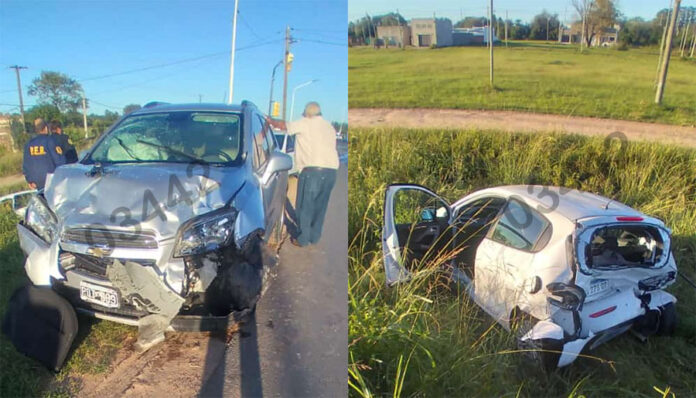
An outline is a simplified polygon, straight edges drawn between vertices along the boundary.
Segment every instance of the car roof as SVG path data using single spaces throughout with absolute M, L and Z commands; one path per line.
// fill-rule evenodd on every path
M 151 103 L 140 109 L 131 113 L 131 115 L 177 111 L 205 111 L 228 112 L 243 112 L 244 109 L 250 106 L 255 107 L 252 103 L 245 101 L 241 104 L 206 103 L 190 103 L 180 104 L 158 103 Z
M 549 209 L 556 204 L 555 208 L 551 212 L 559 214 L 573 221 L 585 218 L 593 217 L 644 216 L 644 214 L 632 208 L 614 200 L 595 194 L 578 190 L 551 186 L 529 185 L 510 185 L 490 188 L 479 191 L 480 194 L 493 194 L 506 197 L 516 197 L 523 200 L 527 204 L 535 208 L 539 206 L 544 209 Z M 554 197 L 558 198 L 557 202 Z

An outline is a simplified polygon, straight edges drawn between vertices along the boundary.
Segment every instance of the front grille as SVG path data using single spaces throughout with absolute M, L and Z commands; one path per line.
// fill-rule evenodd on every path
M 102 279 L 106 279 L 107 273 L 107 267 L 112 264 L 114 259 L 110 258 L 104 258 L 76 253 L 68 252 L 62 252 L 59 257 L 59 268 L 63 274 L 67 271 L 75 271 L 79 273 L 85 274 Z M 154 266 L 155 262 L 151 260 L 132 260 L 120 259 L 120 262 L 133 261 L 145 267 Z
M 112 259 L 106 258 L 102 258 L 75 253 L 64 252 L 59 256 L 60 267 L 63 271 L 74 270 L 94 276 L 103 278 L 106 277 L 106 272 L 107 266 L 112 263 Z
M 155 235 L 150 232 L 144 232 L 136 233 L 104 229 L 82 228 L 72 228 L 64 231 L 61 236 L 61 241 L 66 242 L 89 245 L 92 246 L 105 246 L 111 248 L 140 249 L 157 249 L 158 245 Z

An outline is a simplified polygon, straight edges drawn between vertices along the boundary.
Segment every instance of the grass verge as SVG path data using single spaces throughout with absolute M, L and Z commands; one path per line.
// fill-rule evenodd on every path
M 510 110 L 667 123 L 694 126 L 696 122 L 696 97 L 693 92 L 696 82 L 696 61 L 676 58 L 671 62 L 662 106 L 654 105 L 656 68 L 658 60 L 658 50 L 653 48 L 634 49 L 623 51 L 607 48 L 593 48 L 580 53 L 577 47 L 536 42 L 514 42 L 515 46 L 495 48 L 495 89 L 489 87 L 488 50 L 484 47 L 453 47 L 437 49 L 397 49 L 349 48 L 349 107 L 354 108 L 441 108 Z
M 461 292 L 454 291 L 433 265 L 423 271 L 410 282 L 391 289 L 385 286 L 380 242 L 384 190 L 389 183 L 410 182 L 428 186 L 452 201 L 475 189 L 504 184 L 545 184 L 565 186 L 598 193 L 615 199 L 664 220 L 673 231 L 675 256 L 681 273 L 696 280 L 696 151 L 647 143 L 622 143 L 594 137 L 553 134 L 513 134 L 500 132 L 363 129 L 351 129 L 349 150 L 349 380 L 351 396 L 493 396 L 506 397 L 529 396 L 618 396 L 655 397 L 668 388 L 679 396 L 690 396 L 696 394 L 693 360 L 696 355 L 696 290 L 680 279 L 669 290 L 680 300 L 677 306 L 680 322 L 675 335 L 670 337 L 653 337 L 643 344 L 627 333 L 591 352 L 592 358 L 581 358 L 568 367 L 546 374 L 529 365 L 517 351 L 513 337 L 498 325 Z

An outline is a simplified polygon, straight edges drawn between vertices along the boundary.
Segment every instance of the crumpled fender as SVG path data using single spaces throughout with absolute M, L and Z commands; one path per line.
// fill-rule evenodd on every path
M 590 331 L 589 335 L 585 338 L 581 338 L 568 342 L 563 345 L 563 349 L 557 365 L 558 368 L 566 366 L 573 362 L 582 351 L 587 343 L 594 338 L 595 334 Z
M 265 219 L 264 210 L 262 206 L 263 199 L 260 187 L 257 183 L 247 180 L 238 193 L 233 197 L 231 205 L 239 211 L 235 221 L 234 238 L 236 246 L 241 249 L 252 232 L 260 230 L 265 232 Z
M 648 304 L 648 307 L 653 310 L 658 310 L 660 307 L 670 303 L 676 303 L 677 301 L 676 297 L 667 292 L 661 290 L 657 290 L 649 293 L 650 297 L 650 300 Z
M 562 340 L 564 337 L 564 332 L 561 326 L 549 321 L 542 320 L 536 323 L 532 329 L 527 332 L 524 336 L 522 336 L 521 340 L 534 340 L 547 339 Z

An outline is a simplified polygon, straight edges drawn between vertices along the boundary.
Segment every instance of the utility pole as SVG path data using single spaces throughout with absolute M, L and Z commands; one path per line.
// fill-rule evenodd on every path
M 279 66 L 285 62 L 281 60 L 273 67 L 271 80 L 270 89 L 269 100 L 268 111 L 268 115 L 270 116 L 272 112 L 273 97 L 273 93 L 275 77 L 276 71 Z
M 19 97 L 19 102 L 22 125 L 23 132 L 26 134 L 25 114 L 24 113 L 23 97 L 21 85 L 20 70 L 28 68 L 26 66 L 22 66 L 14 65 L 9 68 L 15 69 L 16 75 L 17 85 Z M 14 145 L 13 148 L 14 151 Z
M 87 113 L 87 111 L 86 100 L 84 92 L 82 92 L 82 100 L 83 120 L 83 124 L 85 135 L 85 139 L 89 138 L 88 137 Z
M 493 0 L 490 0 L 489 11 L 488 42 L 489 40 L 489 63 L 490 83 L 491 87 L 494 87 L 494 74 L 493 41 L 492 17 L 493 11 Z
M 583 0 L 583 5 L 582 26 L 580 52 L 582 52 L 583 48 L 583 47 L 586 43 L 586 23 L 589 1 L 585 0 Z
M 691 46 L 690 57 L 693 58 L 696 47 L 696 27 L 695 25 L 692 38 L 692 42 Z
M 506 10 L 505 28 L 505 43 L 506 49 L 508 46 L 508 11 Z
M 668 34 L 666 38 L 664 53 L 665 53 L 663 58 L 655 97 L 655 104 L 661 104 L 668 70 L 672 47 L 672 41 L 681 0 L 674 0 L 673 12 L 670 21 Z
M 288 73 L 289 65 L 290 47 L 292 40 L 290 34 L 290 26 L 286 26 L 285 47 L 283 62 L 284 62 L 284 74 L 283 97 L 283 110 L 282 112 L 283 120 L 286 120 L 287 110 L 287 95 Z
M 547 14 L 546 34 L 546 40 L 548 43 L 549 39 L 549 20 L 550 20 Z
M 672 10 L 671 9 L 667 11 L 667 17 L 664 25 L 662 38 L 660 44 L 660 52 L 657 65 L 655 78 L 654 85 L 656 88 L 659 77 L 660 69 L 662 64 L 664 53 L 664 46 L 667 34 L 670 18 L 671 20 L 671 14 Z M 661 22 L 662 24 L 662 17 Z
M 685 48 L 687 43 L 688 32 L 691 24 L 692 15 L 691 13 L 687 13 L 687 19 L 688 21 L 683 33 L 682 40 L 680 46 L 680 56 L 683 57 L 684 55 Z
M 234 5 L 233 25 L 232 30 L 231 58 L 230 67 L 229 89 L 227 103 L 231 104 L 233 100 L 233 94 L 234 72 L 236 45 L 237 16 L 238 10 L 238 0 L 235 0 Z

